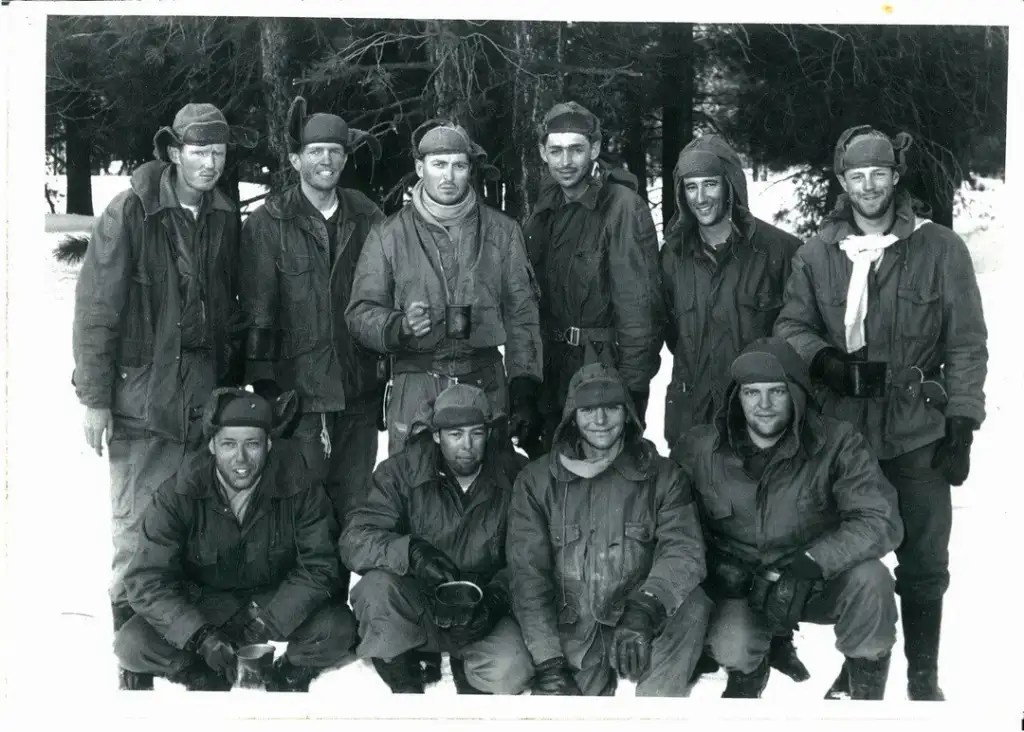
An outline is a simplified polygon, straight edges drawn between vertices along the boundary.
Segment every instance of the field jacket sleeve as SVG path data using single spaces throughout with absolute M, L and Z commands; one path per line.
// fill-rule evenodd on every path
M 946 284 L 943 292 L 944 326 L 943 339 L 946 345 L 944 357 L 944 370 L 948 400 L 945 412 L 947 417 L 959 416 L 972 419 L 980 426 L 985 418 L 985 404 L 984 385 L 986 379 L 988 362 L 987 333 L 980 292 L 969 251 L 963 241 L 950 231 L 945 253 L 942 260 L 943 278 Z
M 351 297 L 345 313 L 345 320 L 351 334 L 363 346 L 377 353 L 393 353 L 400 349 L 400 326 L 404 313 L 395 307 L 394 292 L 395 283 L 392 265 L 386 248 L 394 235 L 388 233 L 389 226 L 399 226 L 398 221 L 373 226 L 361 250 L 354 277 Z
M 281 245 L 279 233 L 274 231 L 273 221 L 265 209 L 260 209 L 248 217 L 242 229 L 239 259 L 239 298 L 241 309 L 251 320 L 246 346 L 246 382 L 251 383 L 259 379 L 273 379 L 277 345 L 277 316 L 279 301 L 277 269 L 277 255 Z
M 506 331 L 505 360 L 508 378 L 527 376 L 539 382 L 542 378 L 543 360 L 539 310 L 539 294 L 533 270 L 527 255 L 522 233 L 518 224 L 513 221 L 508 250 L 505 255 L 502 289 L 502 313 Z
M 786 339 L 794 349 L 798 352 L 805 362 L 810 363 L 819 351 L 830 345 L 823 337 L 827 330 L 816 300 L 813 280 L 814 274 L 807 255 L 816 248 L 824 245 L 819 241 L 813 238 L 796 252 L 793 259 L 792 269 L 785 288 L 784 304 L 774 327 L 774 334 Z
M 373 569 L 384 569 L 401 576 L 409 571 L 409 546 L 410 538 L 405 506 L 401 493 L 400 478 L 394 470 L 395 462 L 385 462 L 374 472 L 371 486 L 367 499 L 350 513 L 339 542 L 340 552 L 343 562 L 351 571 L 361 574 Z

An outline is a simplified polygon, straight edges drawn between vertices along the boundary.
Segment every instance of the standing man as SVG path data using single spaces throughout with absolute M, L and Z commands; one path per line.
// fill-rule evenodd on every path
M 402 451 L 384 461 L 376 470 L 368 499 L 350 515 L 340 545 L 342 559 L 363 576 L 353 589 L 353 607 L 359 620 L 359 656 L 371 659 L 380 676 L 395 693 L 423 693 L 426 682 L 440 680 L 439 672 L 429 679 L 420 671 L 421 660 L 439 670 L 441 650 L 449 653 L 458 693 L 520 694 L 533 675 L 533 666 L 512 613 L 505 559 L 507 515 L 514 480 L 525 460 L 510 448 L 507 439 L 494 439 L 494 418 L 489 400 L 481 389 L 466 384 L 451 385 L 434 400 L 424 403 L 413 421 L 412 434 Z M 438 613 L 432 592 L 439 583 L 454 580 L 472 581 L 483 590 L 483 598 L 472 615 L 464 617 L 454 626 Z
M 659 253 L 667 314 L 666 340 L 673 355 L 672 377 L 666 393 L 664 435 L 670 447 L 692 426 L 712 423 L 729 381 L 729 365 L 750 342 L 770 334 L 781 307 L 792 258 L 801 243 L 799 239 L 751 215 L 745 174 L 739 157 L 721 136 L 711 134 L 695 139 L 681 151 L 673 173 L 676 193 L 676 214 L 666 227 L 665 245 Z M 770 664 L 798 682 L 810 677 L 796 653 L 792 631 L 786 630 L 772 641 Z M 700 666 L 701 671 L 715 670 L 705 657 Z
M 539 133 L 539 154 L 549 170 L 540 187 L 536 207 L 524 230 L 531 262 L 541 281 L 541 324 L 544 341 L 545 370 L 540 405 L 543 422 L 542 444 L 534 443 L 529 452 L 535 456 L 550 449 L 554 432 L 560 422 L 570 379 L 584 363 L 598 359 L 618 369 L 643 424 L 651 379 L 658 372 L 663 330 L 656 230 L 647 203 L 637 195 L 637 179 L 626 171 L 598 163 L 602 140 L 599 120 L 578 103 L 557 103 L 544 117 Z
M 533 396 L 541 379 L 542 353 L 535 282 L 517 222 L 481 202 L 470 183 L 473 172 L 486 166 L 486 154 L 460 126 L 432 121 L 418 128 L 412 137 L 417 181 L 408 204 L 371 232 L 359 260 L 345 320 L 352 334 L 363 346 L 392 358 L 394 375 L 387 406 L 389 453 L 394 455 L 404 446 L 412 419 L 421 403 L 433 398 L 453 383 L 473 384 L 486 392 L 497 415 L 506 415 L 510 434 L 526 441 L 537 418 Z M 504 366 L 498 346 L 504 346 Z
M 895 494 L 862 436 L 848 423 L 821 416 L 814 404 L 806 364 L 782 338 L 756 339 L 730 364 L 730 382 L 714 424 L 693 427 L 672 453 L 692 480 L 708 543 L 708 591 L 716 603 L 707 640 L 711 655 L 730 671 L 724 698 L 759 698 L 769 677 L 769 641 L 779 629 L 793 629 L 799 621 L 835 625 L 836 647 L 846 658 L 840 679 L 852 699 L 883 699 L 894 638 L 896 614 L 892 575 L 880 560 L 900 542 L 902 531 Z
M 687 696 L 694 668 L 701 651 L 712 605 L 700 585 L 705 576 L 704 546 L 694 500 L 686 476 L 642 437 L 643 428 L 622 378 L 610 367 L 596 362 L 582 367 L 570 382 L 562 423 L 556 431 L 552 453 L 530 463 L 516 479 L 510 511 L 507 550 L 515 613 L 537 670 L 532 693 L 558 695 L 613 695 L 620 676 L 637 683 L 637 696 Z
M 844 131 L 834 150 L 834 170 L 845 192 L 820 229 L 797 253 L 786 293 L 786 302 L 774 329 L 797 349 L 819 384 L 823 413 L 853 422 L 866 437 L 897 492 L 905 529 L 905 541 L 897 548 L 896 592 L 900 595 L 904 648 L 908 663 L 908 692 L 911 700 L 943 700 L 937 673 L 943 598 L 949 582 L 948 551 L 952 517 L 950 485 L 961 485 L 968 477 L 972 437 L 985 418 L 984 384 L 987 372 L 987 333 L 980 294 L 968 248 L 954 232 L 919 215 L 919 203 L 898 187 L 911 137 L 903 132 L 893 140 L 867 125 Z
M 355 631 L 354 618 L 339 593 L 339 565 L 332 537 L 333 514 L 318 478 L 293 460 L 279 460 L 272 441 L 293 419 L 297 408 L 295 392 L 286 392 L 273 403 L 242 389 L 218 389 L 213 393 L 202 420 L 209 448 L 158 490 L 144 517 L 139 546 L 124 580 L 136 614 L 116 635 L 115 650 L 122 664 L 139 675 L 148 674 L 148 685 L 135 688 L 152 688 L 152 674 L 163 675 L 194 690 L 227 690 L 235 678 L 237 646 L 271 641 L 288 642 L 288 649 L 269 674 L 268 689 L 276 691 L 308 691 L 309 683 L 323 670 L 349 658 Z
M 337 185 L 341 174 L 353 150 L 366 141 L 379 153 L 376 140 L 365 132 L 349 128 L 343 119 L 333 114 L 306 115 L 306 100 L 298 96 L 290 107 L 288 129 L 291 162 L 301 182 L 269 198 L 265 205 L 248 217 L 242 231 L 240 302 L 253 323 L 247 343 L 247 378 L 257 392 L 273 397 L 275 389 L 295 390 L 299 394 L 301 414 L 289 441 L 307 468 L 325 485 L 339 528 L 349 507 L 362 497 L 375 464 L 378 438 L 377 420 L 382 408 L 384 381 L 377 355 L 360 347 L 350 335 L 343 316 L 350 296 L 357 262 L 371 227 L 385 217 L 363 193 Z
M 77 285 L 73 328 L 74 382 L 78 398 L 85 407 L 85 440 L 100 456 L 106 443 L 109 447 L 114 555 L 110 593 L 115 632 L 133 615 L 123 584 L 124 572 L 136 548 L 141 518 L 156 488 L 178 471 L 188 452 L 202 445 L 201 412 L 215 385 L 233 381 L 233 363 L 243 334 L 236 299 L 236 262 L 238 254 L 238 217 L 235 207 L 215 186 L 223 171 L 230 130 L 222 113 L 211 104 L 187 104 L 176 115 L 172 126 L 159 129 L 154 138 L 155 160 L 143 165 L 131 176 L 131 188 L 114 197 L 94 226 Z

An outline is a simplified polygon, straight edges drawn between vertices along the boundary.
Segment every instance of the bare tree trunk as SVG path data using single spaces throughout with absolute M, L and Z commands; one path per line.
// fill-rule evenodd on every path
M 427 30 L 430 38 L 427 44 L 429 62 L 435 69 L 432 82 L 428 115 L 452 120 L 459 124 L 467 125 L 466 96 L 463 92 L 463 81 L 459 75 L 473 73 L 473 59 L 465 54 L 455 25 L 457 21 L 427 21 Z M 460 68 L 468 64 L 470 68 Z
M 287 129 L 287 114 L 290 102 L 291 85 L 288 76 L 287 37 L 286 20 L 279 18 L 260 18 L 261 65 L 268 145 L 275 158 L 276 169 L 271 168 L 271 189 L 279 190 L 288 184 L 291 168 L 288 160 Z
M 94 216 L 92 199 L 91 178 L 91 152 L 92 142 L 87 136 L 83 120 L 89 114 L 87 98 L 83 95 L 78 95 L 69 105 L 63 119 L 65 135 L 66 213 Z
M 672 173 L 679 153 L 693 138 L 694 65 L 693 60 L 693 23 L 664 23 L 662 27 L 662 45 L 666 55 L 663 64 L 663 98 L 671 101 L 663 107 L 662 118 L 662 217 L 664 224 L 668 224 L 675 210 L 675 189 Z

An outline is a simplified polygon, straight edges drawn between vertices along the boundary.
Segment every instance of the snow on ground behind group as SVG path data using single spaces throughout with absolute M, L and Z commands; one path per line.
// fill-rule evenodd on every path
M 48 216 L 48 233 L 37 242 L 14 244 L 10 282 L 9 339 L 12 355 L 9 402 L 10 430 L 9 554 L 12 586 L 32 589 L 17 613 L 22 622 L 7 649 L 25 661 L 20 680 L 46 677 L 57 687 L 105 695 L 116 687 L 106 589 L 110 555 L 107 463 L 86 448 L 81 427 L 82 410 L 72 388 L 71 324 L 77 268 L 56 263 L 50 254 L 65 232 L 83 229 L 82 219 Z M 1014 356 L 1017 301 L 1014 294 L 1017 253 L 1007 245 L 1001 182 L 988 180 L 985 191 L 967 191 L 954 228 L 967 239 L 978 273 L 990 335 L 990 367 L 987 388 L 989 418 L 975 440 L 970 481 L 954 491 L 954 522 L 951 555 L 952 584 L 949 592 L 942 651 L 942 683 L 949 699 L 995 699 L 1016 690 L 1011 677 L 981 672 L 990 650 L 1005 646 L 1005 629 L 1015 627 L 1012 604 L 992 601 L 1000 596 L 991 536 L 1005 541 L 1011 512 L 1006 500 L 1011 482 L 1005 476 L 1009 421 L 1024 375 Z M 764 698 L 784 703 L 819 701 L 841 664 L 830 628 L 803 624 L 795 642 L 813 677 L 800 685 L 776 673 L 771 676 Z M 310 693 L 342 694 L 349 699 L 375 698 L 390 693 L 367 663 L 356 662 L 319 678 Z M 776 183 L 750 182 L 755 214 L 767 220 L 791 201 L 791 184 L 779 176 Z M 672 363 L 667 350 L 652 388 L 648 435 L 665 452 L 662 430 L 664 395 Z M 126 177 L 94 177 L 95 211 L 127 184 Z M 899 639 L 889 681 L 888 698 L 905 699 L 905 667 Z M 694 699 L 718 698 L 726 680 L 722 672 L 701 681 L 691 694 Z M 435 695 L 455 694 L 446 663 L 444 681 L 426 692 Z M 158 681 L 157 693 L 183 693 L 182 688 Z M 55 655 L 27 652 L 43 642 Z M 622 683 L 618 695 L 633 695 L 633 684 Z M 385 456 L 386 440 L 381 437 L 378 460 Z M 56 656 L 61 660 L 56 668 L 48 661 Z

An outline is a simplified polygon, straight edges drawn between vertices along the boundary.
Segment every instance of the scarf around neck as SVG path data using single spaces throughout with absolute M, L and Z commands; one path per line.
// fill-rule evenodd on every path
M 589 479 L 599 475 L 612 464 L 622 451 L 624 440 L 620 437 L 614 451 L 605 456 L 596 458 L 571 458 L 563 452 L 559 452 L 559 459 L 561 463 L 567 470 L 580 477 Z
M 477 195 L 474 189 L 470 188 L 462 201 L 449 205 L 439 203 L 430 198 L 425 192 L 423 181 L 419 180 L 414 187 L 411 194 L 413 204 L 419 213 L 430 222 L 435 223 L 445 228 L 455 226 L 463 222 L 474 209 L 477 203 Z

